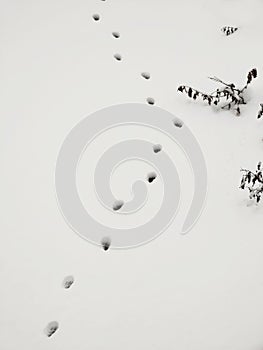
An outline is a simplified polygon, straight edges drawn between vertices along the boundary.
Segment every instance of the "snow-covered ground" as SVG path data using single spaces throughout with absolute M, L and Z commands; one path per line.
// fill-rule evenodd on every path
M 255 169 L 257 162 L 263 159 L 263 124 L 256 117 L 263 98 L 262 0 L 85 0 L 42 0 L 36 1 L 2 0 L 0 14 L 1 66 L 1 125 L 0 132 L 1 166 L 1 227 L 0 348 L 4 350 L 26 349 L 31 350 L 113 349 L 138 350 L 166 349 L 195 350 L 261 350 L 263 346 L 263 229 L 263 206 L 247 206 L 247 193 L 238 189 L 241 167 Z M 182 186 L 186 190 L 179 216 L 165 233 L 150 243 L 133 249 L 104 251 L 79 237 L 66 224 L 58 208 L 55 195 L 54 174 L 57 156 L 61 145 L 69 131 L 87 115 L 104 107 L 127 102 L 145 103 L 148 97 L 154 98 L 157 105 L 182 119 L 198 139 L 206 160 L 208 175 L 208 195 L 205 209 L 195 227 L 186 235 L 180 235 L 180 224 L 187 211 L 188 191 L 192 190 L 191 175 L 180 152 L 160 135 L 148 135 L 167 147 L 182 171 Z M 176 91 L 181 83 L 207 92 L 214 91 L 217 85 L 206 77 L 216 75 L 225 81 L 244 86 L 248 70 L 258 68 L 258 77 L 248 88 L 248 104 L 242 107 L 241 116 L 237 117 L 230 111 L 221 111 L 191 100 Z M 147 214 L 155 212 L 160 187 L 156 186 L 157 192 L 152 191 Z M 48 339 L 44 328 L 53 320 L 59 323 L 58 331 Z M 88 181 L 83 201 L 98 216 L 94 200 L 89 201 Z M 126 170 L 120 169 L 113 180 L 113 189 L 122 193 L 126 188 L 118 188 L 118 176 L 124 176 Z M 219 30 L 226 25 L 239 27 L 234 34 L 227 37 Z M 85 167 L 79 177 L 79 188 L 85 188 L 85 176 L 89 176 Z M 68 290 L 63 287 L 65 276 L 73 276 L 74 282 Z M 151 78 L 147 81 L 139 74 L 150 71 Z M 110 138 L 106 135 L 100 144 L 104 147 Z M 122 55 L 121 62 L 113 58 L 116 52 Z M 111 35 L 114 30 L 120 33 L 118 40 Z M 126 133 L 139 135 L 139 130 L 134 129 Z M 94 21 L 92 15 L 100 14 L 100 21 Z M 86 152 L 97 152 L 98 147 Z M 145 137 L 147 130 L 140 130 Z M 143 217 L 136 218 L 140 224 Z

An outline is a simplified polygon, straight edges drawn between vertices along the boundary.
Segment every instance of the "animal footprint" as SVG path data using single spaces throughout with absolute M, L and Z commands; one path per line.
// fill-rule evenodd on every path
M 93 17 L 94 21 L 99 21 L 100 19 L 100 15 L 98 14 L 94 14 Z
M 147 179 L 149 183 L 151 183 L 155 180 L 157 176 L 156 173 L 152 172 L 148 174 Z
M 112 32 L 113 37 L 115 38 L 119 38 L 120 37 L 120 33 L 118 32 Z
M 155 100 L 153 98 L 149 97 L 148 96 L 147 100 L 146 100 L 148 104 L 153 105 L 155 104 Z
M 117 53 L 117 54 L 114 55 L 114 57 L 117 61 L 121 61 L 122 60 L 122 56 L 121 55 Z
M 56 321 L 52 321 L 51 323 L 50 321 L 45 329 L 45 334 L 49 337 L 50 337 L 58 330 L 59 326 L 58 322 Z
M 162 150 L 162 146 L 159 144 L 157 144 L 153 146 L 153 149 L 154 153 L 158 153 Z
M 65 277 L 62 284 L 65 289 L 69 289 L 72 285 L 74 282 L 74 277 L 70 275 L 70 276 Z
M 142 72 L 141 75 L 144 79 L 149 80 L 150 78 L 150 73 L 146 72 Z
M 103 237 L 101 244 L 102 244 L 102 248 L 106 251 L 110 248 L 111 242 L 110 238 L 106 237 L 104 239 Z

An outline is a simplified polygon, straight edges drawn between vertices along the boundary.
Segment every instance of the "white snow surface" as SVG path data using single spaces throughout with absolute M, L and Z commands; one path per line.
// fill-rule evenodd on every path
M 0 15 L 1 124 L 0 133 L 1 165 L 0 276 L 0 348 L 4 350 L 73 350 L 135 350 L 263 350 L 263 225 L 263 205 L 247 207 L 247 193 L 238 189 L 241 166 L 254 170 L 257 162 L 263 159 L 263 124 L 257 117 L 259 103 L 263 101 L 262 0 L 74 0 L 2 0 Z M 126 102 L 146 102 L 147 97 L 153 97 L 156 104 L 182 119 L 192 131 L 202 147 L 207 164 L 209 187 L 206 207 L 198 222 L 188 235 L 180 235 L 176 221 L 159 237 L 150 243 L 134 249 L 105 251 L 83 240 L 67 226 L 57 206 L 54 184 L 54 173 L 57 155 L 62 142 L 72 127 L 86 116 L 103 107 Z M 230 111 L 221 111 L 191 100 L 176 91 L 179 85 L 185 84 L 207 92 L 214 91 L 218 85 L 206 78 L 212 75 L 241 86 L 246 82 L 247 72 L 253 68 L 258 68 L 258 77 L 248 88 L 248 104 L 242 107 L 240 118 Z M 59 330 L 49 339 L 43 330 L 52 321 L 59 322 Z M 62 287 L 62 280 L 69 275 L 76 281 L 68 291 Z M 223 26 L 239 27 L 238 31 L 227 37 L 220 31 Z M 141 72 L 149 72 L 151 77 L 147 80 L 141 77 Z M 123 59 L 119 62 L 112 57 L 119 52 Z M 100 21 L 94 21 L 92 15 L 100 14 Z M 114 31 L 120 32 L 120 39 L 112 36 Z

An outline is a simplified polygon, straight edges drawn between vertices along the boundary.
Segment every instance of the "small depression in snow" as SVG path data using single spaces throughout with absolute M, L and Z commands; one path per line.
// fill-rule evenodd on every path
M 51 321 L 53 322 L 49 322 L 45 329 L 45 334 L 49 337 L 50 337 L 58 330 L 59 326 L 58 322 L 56 321 Z
M 149 183 L 151 183 L 156 179 L 157 175 L 155 172 L 151 172 L 147 175 L 147 179 Z
M 157 144 L 153 146 L 153 149 L 154 153 L 158 153 L 162 150 L 162 146 L 159 144 Z
M 101 242 L 101 243 L 103 250 L 107 251 L 110 247 L 111 243 L 111 241 L 109 237 L 104 237 Z
M 150 97 L 149 96 L 146 100 L 149 105 L 154 105 L 155 103 L 155 102 L 154 98 Z
M 94 14 L 93 17 L 94 21 L 99 21 L 100 19 L 100 15 L 98 14 Z
M 65 289 L 69 289 L 72 285 L 74 282 L 74 277 L 71 275 L 67 276 L 66 276 L 63 281 L 62 284 Z

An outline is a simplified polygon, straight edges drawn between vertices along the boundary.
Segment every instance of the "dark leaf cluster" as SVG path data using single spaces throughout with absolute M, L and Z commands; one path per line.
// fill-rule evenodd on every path
M 227 36 L 228 36 L 232 34 L 238 30 L 238 28 L 236 27 L 229 26 L 225 26 L 220 30 Z

